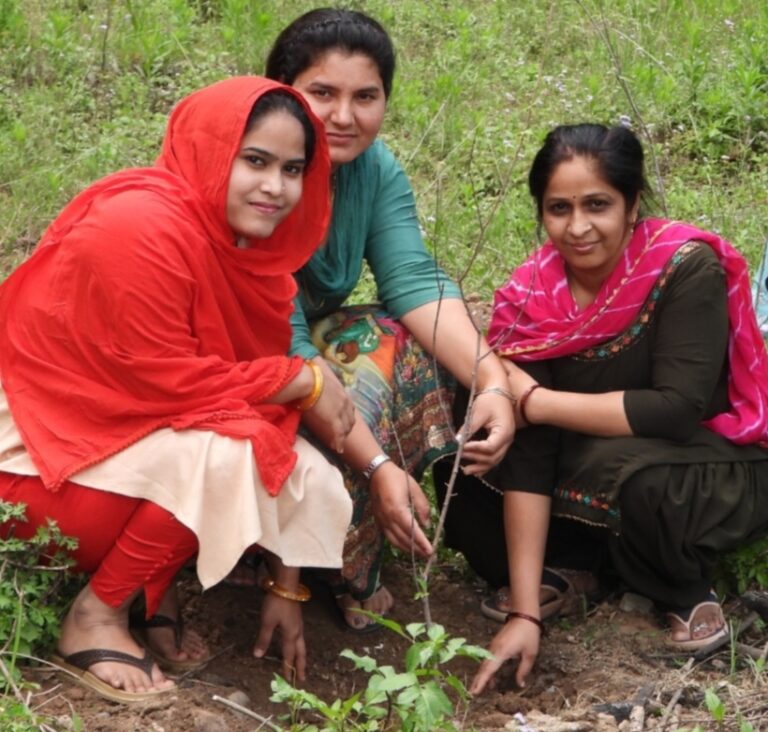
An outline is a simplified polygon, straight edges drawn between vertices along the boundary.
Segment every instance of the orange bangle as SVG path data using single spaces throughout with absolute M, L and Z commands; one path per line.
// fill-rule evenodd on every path
M 300 412 L 305 412 L 311 409 L 317 402 L 321 396 L 324 384 L 324 377 L 321 369 L 312 359 L 306 359 L 305 363 L 313 371 L 314 382 L 312 390 L 309 394 L 298 402 L 296 406 Z
M 285 599 L 302 603 L 311 600 L 311 593 L 308 587 L 300 583 L 298 585 L 298 591 L 296 592 L 287 589 L 278 584 L 270 577 L 266 575 L 261 582 L 261 588 L 265 591 Z

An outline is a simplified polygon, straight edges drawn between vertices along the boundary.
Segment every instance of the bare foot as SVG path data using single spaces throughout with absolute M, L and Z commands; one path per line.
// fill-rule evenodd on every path
M 99 648 L 122 652 L 140 659 L 145 655 L 145 650 L 135 642 L 128 631 L 128 603 L 117 609 L 106 605 L 92 591 L 89 583 L 78 595 L 63 622 L 58 647 L 60 653 L 65 657 L 77 652 Z M 132 693 L 163 691 L 174 688 L 174 682 L 164 676 L 157 665 L 153 664 L 150 677 L 140 669 L 124 663 L 106 661 L 93 664 L 88 670 L 95 676 L 111 686 Z
M 393 597 L 387 588 L 382 584 L 371 597 L 361 602 L 356 600 L 348 593 L 335 599 L 343 611 L 345 621 L 351 628 L 359 630 L 369 625 L 375 624 L 374 620 L 356 611 L 361 608 L 365 610 L 382 616 L 388 613 L 394 605 Z
M 146 641 L 146 644 L 155 656 L 172 662 L 199 661 L 206 659 L 211 655 L 209 649 L 203 638 L 197 633 L 184 627 L 177 647 L 176 627 L 170 626 L 149 627 L 142 630 L 142 634 Z M 169 587 L 158 607 L 157 614 L 174 620 L 180 617 L 180 609 L 177 589 L 175 583 Z

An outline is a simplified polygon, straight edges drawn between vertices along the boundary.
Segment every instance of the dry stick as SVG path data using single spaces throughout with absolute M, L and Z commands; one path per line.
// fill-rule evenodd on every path
M 195 668 L 190 669 L 183 673 L 176 679 L 176 683 L 180 684 L 194 674 L 202 670 L 208 666 L 210 662 L 228 652 L 234 648 L 236 644 L 232 643 L 213 654 L 205 661 L 205 663 Z
M 675 692 L 666 708 L 658 726 L 659 732 L 663 732 L 666 727 L 670 717 L 682 694 L 684 687 L 680 686 Z M 694 659 L 692 656 L 682 668 L 680 674 L 682 683 L 693 667 Z
M 261 722 L 262 726 L 266 725 L 275 732 L 284 732 L 282 728 L 272 723 L 269 718 L 263 716 L 235 702 L 217 695 L 213 695 L 212 700 L 220 703 L 242 714 Z
M 658 197 L 663 213 L 667 216 L 667 207 L 665 189 L 659 163 L 655 152 L 651 135 L 622 71 L 621 61 L 615 46 L 611 39 L 610 30 L 604 14 L 603 4 L 599 3 L 600 18 L 598 22 L 582 0 L 575 0 L 576 4 L 580 7 L 604 44 L 614 65 L 615 76 L 630 106 L 647 141 L 656 180 Z
M 7 667 L 0 656 L 0 672 L 5 679 L 7 685 L 12 689 L 17 700 L 26 706 L 23 696 L 14 681 Z

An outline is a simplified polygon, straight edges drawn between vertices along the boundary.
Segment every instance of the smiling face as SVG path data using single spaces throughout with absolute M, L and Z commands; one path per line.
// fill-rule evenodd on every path
M 367 55 L 360 53 L 347 53 L 340 50 L 330 50 L 319 57 L 315 63 L 296 76 L 292 86 L 302 93 L 315 114 L 324 123 L 330 150 L 331 162 L 334 167 L 354 160 L 372 144 L 382 126 L 386 105 L 386 100 L 382 81 L 377 64 Z
M 594 159 L 581 156 L 575 156 L 560 163 L 555 169 L 545 190 L 542 202 L 542 224 L 555 247 L 565 261 L 568 274 L 590 291 L 595 292 L 616 266 L 630 238 L 639 207 L 639 198 L 630 209 L 620 192 L 601 177 Z
M 228 222 L 238 236 L 239 243 L 250 238 L 264 238 L 270 236 L 276 227 L 291 211 L 301 198 L 305 165 L 305 135 L 301 123 L 291 114 L 282 109 L 264 114 L 244 135 L 230 173 L 226 209 Z

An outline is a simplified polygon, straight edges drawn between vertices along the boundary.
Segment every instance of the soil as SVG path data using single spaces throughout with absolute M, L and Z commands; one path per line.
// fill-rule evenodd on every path
M 499 671 L 497 687 L 472 701 L 465 716 L 456 717 L 457 729 L 522 730 L 529 732 L 572 732 L 662 729 L 740 730 L 739 717 L 750 722 L 755 732 L 768 730 L 768 681 L 758 665 L 731 656 L 730 644 L 705 660 L 693 662 L 667 652 L 659 619 L 643 607 L 642 598 L 616 593 L 594 608 L 549 623 L 549 632 L 525 690 L 515 689 L 512 662 Z M 62 729 L 71 729 L 73 712 L 78 715 L 86 732 L 254 732 L 267 726 L 220 703 L 214 697 L 230 698 L 286 728 L 289 723 L 280 719 L 288 710 L 269 701 L 271 679 L 279 667 L 276 657 L 257 660 L 250 655 L 257 630 L 261 590 L 220 585 L 203 594 L 191 574 L 181 580 L 185 622 L 205 636 L 216 655 L 207 666 L 178 681 L 178 689 L 152 703 L 125 706 L 108 702 L 57 674 L 31 669 L 27 675 L 42 684 L 42 690 L 31 698 L 30 706 L 55 719 Z M 305 632 L 311 664 L 305 688 L 326 701 L 349 696 L 366 685 L 366 677 L 338 654 L 347 647 L 402 670 L 406 642 L 387 628 L 365 636 L 343 630 L 329 600 L 315 588 L 315 598 L 305 606 Z M 432 617 L 451 634 L 485 646 L 499 626 L 479 613 L 479 603 L 486 589 L 458 560 L 436 568 L 430 581 Z M 422 602 L 416 599 L 409 565 L 393 560 L 386 565 L 383 578 L 397 600 L 390 617 L 402 624 L 423 620 Z M 752 622 L 738 640 L 755 648 L 768 648 L 768 632 L 763 622 Z M 718 725 L 704 703 L 705 690 L 715 690 L 725 709 L 724 723 Z M 450 663 L 450 670 L 468 683 L 476 666 L 464 658 Z M 744 619 L 749 612 L 736 600 L 725 606 L 730 620 Z M 633 608 L 621 609 L 634 599 Z

